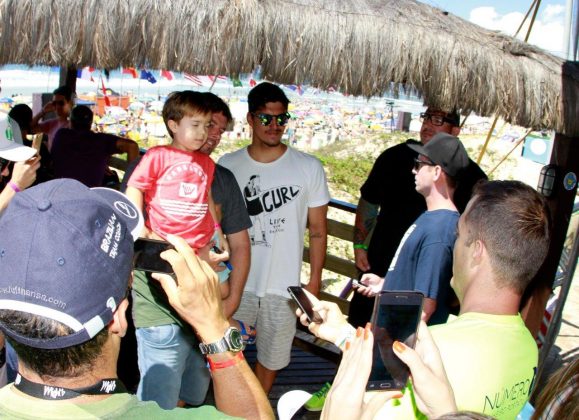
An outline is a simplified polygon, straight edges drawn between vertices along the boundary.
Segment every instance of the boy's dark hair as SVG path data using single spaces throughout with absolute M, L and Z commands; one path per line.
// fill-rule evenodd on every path
M 88 107 L 84 105 L 78 105 L 72 109 L 70 117 L 71 125 L 73 129 L 82 130 L 90 130 L 92 125 L 93 119 L 93 114 L 92 110 Z
M 12 108 L 8 114 L 13 120 L 17 122 L 21 130 L 21 131 L 25 131 L 29 132 L 31 123 L 33 116 L 33 111 L 28 105 L 24 104 L 17 104 Z
M 168 125 L 168 121 L 172 120 L 178 123 L 185 115 L 200 114 L 210 114 L 211 110 L 205 93 L 188 90 L 184 91 L 172 92 L 167 98 L 162 111 L 162 116 L 169 135 L 173 138 L 173 134 Z
M 281 102 L 286 109 L 290 101 L 282 90 L 278 86 L 268 82 L 263 82 L 252 89 L 248 95 L 248 109 L 250 113 L 255 112 L 261 108 L 265 107 L 266 103 L 273 102 Z
M 69 103 L 72 99 L 73 95 L 73 91 L 68 86 L 64 85 L 59 87 L 53 91 L 53 95 L 59 95 L 63 96 Z
M 233 118 L 230 110 L 227 104 L 218 96 L 210 92 L 205 92 L 204 94 L 211 112 L 214 113 L 222 113 L 226 118 L 228 123 L 232 121 Z
M 95 363 L 102 353 L 102 349 L 108 338 L 108 329 L 104 328 L 95 337 L 79 345 L 58 349 L 39 349 L 22 344 L 7 336 L 6 337 L 18 355 L 19 361 L 42 377 L 78 377 L 91 371 Z M 0 322 L 9 326 L 14 332 L 30 338 L 52 338 L 73 333 L 72 329 L 56 321 L 24 312 L 12 310 L 0 310 Z

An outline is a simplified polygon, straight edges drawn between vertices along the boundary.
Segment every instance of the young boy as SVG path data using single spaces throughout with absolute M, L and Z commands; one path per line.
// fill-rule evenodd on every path
M 146 218 L 144 236 L 157 239 L 165 239 L 167 234 L 175 234 L 181 236 L 196 250 L 206 247 L 216 233 L 220 248 L 227 250 L 228 246 L 218 223 L 210 190 L 215 164 L 208 156 L 197 151 L 206 141 L 211 120 L 210 109 L 202 93 L 190 91 L 172 92 L 164 105 L 162 115 L 168 131 L 173 140 L 170 145 L 151 148 L 144 156 L 130 178 L 126 193 L 135 204 L 145 210 Z M 198 350 L 198 343 L 193 332 L 171 308 L 158 282 L 143 272 L 135 271 L 133 285 L 134 295 L 134 317 L 138 347 L 138 361 L 141 378 L 137 393 L 140 400 L 155 400 L 162 408 L 169 409 L 176 407 L 179 401 L 192 405 L 199 405 L 203 402 L 209 383 L 209 373 L 204 359 Z M 229 294 L 227 282 L 222 282 L 222 296 Z

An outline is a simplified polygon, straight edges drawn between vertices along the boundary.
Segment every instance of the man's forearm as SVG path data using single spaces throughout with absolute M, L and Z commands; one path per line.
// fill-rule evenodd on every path
M 213 384 L 216 406 L 219 410 L 229 415 L 249 419 L 273 419 L 274 415 L 271 406 L 263 389 L 246 361 L 241 361 L 234 365 L 220 369 L 214 370 L 212 373 Z M 232 359 L 231 353 L 221 356 L 225 359 Z
M 308 209 L 309 235 L 310 278 L 310 282 L 306 287 L 308 291 L 318 297 L 321 286 L 321 278 L 326 256 L 327 244 L 327 205 Z
M 360 245 L 364 244 L 369 234 L 374 227 L 379 210 L 379 206 L 368 202 L 362 198 L 360 198 L 357 208 L 354 229 L 354 245 Z
M 224 313 L 226 318 L 230 318 L 237 309 L 246 283 L 250 265 L 250 243 L 247 229 L 243 231 L 227 235 L 231 252 L 230 258 L 230 262 L 233 268 L 229 277 L 229 281 L 230 291 L 229 296 L 223 302 Z

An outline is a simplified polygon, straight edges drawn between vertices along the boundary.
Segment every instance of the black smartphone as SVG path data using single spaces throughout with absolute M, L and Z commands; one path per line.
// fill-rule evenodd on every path
M 372 320 L 374 338 L 372 371 L 367 386 L 367 390 L 394 390 L 404 388 L 409 376 L 409 368 L 395 354 L 392 349 L 393 341 L 399 341 L 414 349 L 416 341 L 416 333 L 420 322 L 424 296 L 419 292 L 410 291 L 406 292 L 401 291 L 399 292 L 384 292 L 376 298 Z
M 134 268 L 137 270 L 141 270 L 151 272 L 158 272 L 162 273 L 173 274 L 174 271 L 170 263 L 160 257 L 160 255 L 163 251 L 175 248 L 170 243 L 163 241 L 152 239 L 139 238 L 134 244 L 134 262 L 135 260 Z
M 296 303 L 303 313 L 305 313 L 309 322 L 320 323 L 323 321 L 319 314 L 313 310 L 311 301 L 301 287 L 293 286 L 289 286 L 287 289 L 289 293 L 292 298 Z

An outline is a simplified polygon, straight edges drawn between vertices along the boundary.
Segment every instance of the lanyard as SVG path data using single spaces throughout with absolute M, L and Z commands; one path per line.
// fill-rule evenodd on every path
M 88 387 L 73 389 L 36 383 L 27 379 L 18 372 L 14 385 L 18 390 L 26 394 L 40 399 L 51 400 L 64 400 L 74 398 L 83 395 L 107 395 L 127 392 L 122 382 L 116 378 L 104 379 Z

